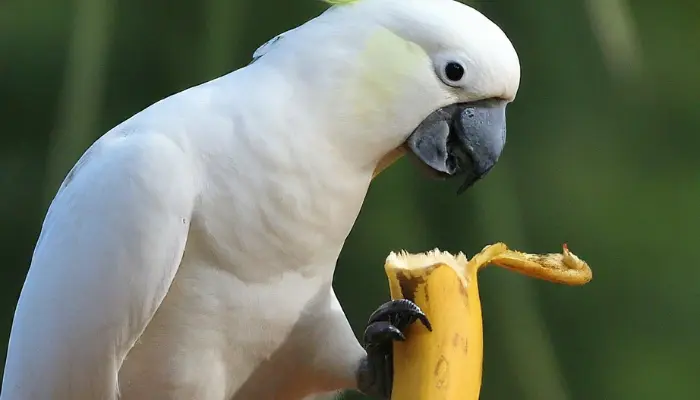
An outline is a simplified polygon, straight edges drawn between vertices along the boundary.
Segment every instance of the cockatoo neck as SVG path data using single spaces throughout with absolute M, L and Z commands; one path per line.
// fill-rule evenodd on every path
M 423 77 L 413 73 L 415 68 L 425 68 L 430 62 L 428 56 L 416 45 L 411 45 L 384 28 L 370 22 L 357 22 L 354 30 L 350 33 L 331 21 L 314 20 L 280 38 L 280 47 L 266 54 L 249 67 L 258 71 L 260 76 L 267 76 L 264 83 L 273 91 L 285 95 L 285 102 L 273 112 L 276 118 L 283 114 L 287 120 L 304 120 L 288 127 L 298 140 L 298 134 L 308 135 L 304 140 L 312 140 L 317 145 L 321 145 L 349 168 L 371 175 L 377 168 L 381 169 L 387 165 L 386 161 L 401 153 L 396 151 L 420 122 L 431 111 L 429 104 L 438 104 L 441 100 L 428 90 L 434 83 L 416 84 Z M 305 29 L 312 26 L 316 29 Z
M 287 71 L 260 61 L 194 89 L 190 95 L 182 96 L 187 106 L 181 108 L 198 121 L 198 134 L 187 136 L 187 146 L 193 148 L 205 190 L 199 198 L 198 224 L 209 238 L 225 237 L 220 243 L 206 243 L 205 251 L 220 251 L 220 259 L 235 265 L 265 265 L 265 268 L 253 268 L 238 272 L 245 282 L 264 282 L 294 270 L 305 276 L 330 279 L 335 261 L 358 215 L 372 177 L 373 167 L 366 162 L 350 158 L 328 135 L 334 134 L 327 111 L 306 86 L 294 84 Z

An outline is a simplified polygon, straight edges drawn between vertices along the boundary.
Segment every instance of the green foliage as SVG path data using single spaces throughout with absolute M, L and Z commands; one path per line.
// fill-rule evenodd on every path
M 525 400 L 694 398 L 700 390 L 693 368 L 700 350 L 698 317 L 700 271 L 689 257 L 700 221 L 700 164 L 696 153 L 700 139 L 698 49 L 700 3 L 675 1 L 573 0 L 471 1 L 502 26 L 517 47 L 522 63 L 522 84 L 517 101 L 509 107 L 509 140 L 501 162 L 487 179 L 459 198 L 455 186 L 426 179 L 404 159 L 377 179 L 339 261 L 335 287 L 358 334 L 370 312 L 389 295 L 382 262 L 390 250 L 422 251 L 433 248 L 472 253 L 497 240 L 530 252 L 556 251 L 564 241 L 594 269 L 594 281 L 583 288 L 570 288 L 532 280 L 495 269 L 482 272 L 486 341 L 483 399 L 520 399 Z M 62 177 L 92 140 L 117 123 L 163 97 L 246 64 L 256 47 L 276 35 L 313 17 L 326 7 L 322 2 L 275 0 L 260 2 L 222 0 L 163 2 L 96 0 L 5 0 L 0 11 L 0 126 L 0 184 L 3 189 L 0 216 L 3 275 L 0 303 L 0 331 L 9 332 L 15 305 L 48 202 Z

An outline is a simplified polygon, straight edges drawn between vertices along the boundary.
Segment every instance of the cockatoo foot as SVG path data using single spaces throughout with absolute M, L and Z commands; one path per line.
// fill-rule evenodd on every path
M 419 319 L 428 330 L 432 330 L 431 324 L 422 310 L 414 303 L 408 300 L 401 299 L 391 301 L 383 304 L 371 315 L 364 333 L 364 346 L 367 352 L 367 356 L 363 361 L 358 372 L 358 389 L 365 394 L 383 399 L 390 399 L 393 380 L 393 342 L 405 340 L 405 330 L 413 323 Z

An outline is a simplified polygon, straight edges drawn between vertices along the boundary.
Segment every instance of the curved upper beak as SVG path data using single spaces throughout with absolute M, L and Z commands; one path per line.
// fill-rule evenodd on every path
M 413 132 L 406 141 L 406 146 L 417 159 L 439 176 L 465 176 L 464 182 L 458 190 L 458 194 L 462 193 L 489 172 L 498 160 L 506 142 L 506 127 L 505 112 L 508 101 L 496 99 L 488 99 L 475 102 L 454 104 L 439 109 L 430 114 Z

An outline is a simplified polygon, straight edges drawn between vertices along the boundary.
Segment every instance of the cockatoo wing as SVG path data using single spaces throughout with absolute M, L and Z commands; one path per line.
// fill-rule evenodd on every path
M 84 155 L 67 177 L 49 209 L 17 307 L 9 345 L 2 399 L 117 399 L 117 371 L 127 354 L 147 326 L 169 289 L 182 257 L 196 195 L 193 164 L 178 144 L 162 134 L 123 128 L 109 133 L 96 142 Z M 27 377 L 40 376 L 40 386 Z

